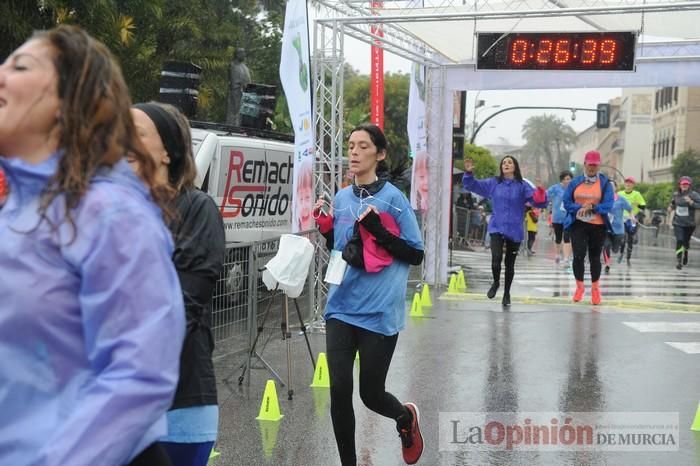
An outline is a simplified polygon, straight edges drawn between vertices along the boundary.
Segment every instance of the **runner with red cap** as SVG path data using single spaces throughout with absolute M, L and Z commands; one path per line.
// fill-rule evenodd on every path
M 676 269 L 681 270 L 683 265 L 688 265 L 688 254 L 690 239 L 695 229 L 695 210 L 700 203 L 700 194 L 692 190 L 692 178 L 684 176 L 679 179 L 679 187 L 677 191 L 673 193 L 672 199 L 668 208 L 669 212 L 674 211 L 673 223 L 674 233 L 676 240 Z
M 626 216 L 624 224 L 625 228 L 625 233 L 620 251 L 620 255 L 617 263 L 621 263 L 624 257 L 625 248 L 627 252 L 627 265 L 631 267 L 631 258 L 633 246 L 638 242 L 636 236 L 639 225 L 643 217 L 643 211 L 646 206 L 646 201 L 640 192 L 634 189 L 636 181 L 632 176 L 627 176 L 624 181 L 625 188 L 616 194 L 626 199 L 632 207 L 632 212 L 626 212 Z
M 599 151 L 590 151 L 585 154 L 584 161 L 584 174 L 574 178 L 569 184 L 563 198 L 564 207 L 568 213 L 563 227 L 571 232 L 571 240 L 573 252 L 573 270 L 576 281 L 576 288 L 573 298 L 575 302 L 581 301 L 585 292 L 584 281 L 586 255 L 588 254 L 591 278 L 591 304 L 598 305 L 602 301 L 599 283 L 602 268 L 601 255 L 607 231 L 611 228 L 608 216 L 614 202 L 614 189 L 606 176 L 600 172 L 601 159 Z

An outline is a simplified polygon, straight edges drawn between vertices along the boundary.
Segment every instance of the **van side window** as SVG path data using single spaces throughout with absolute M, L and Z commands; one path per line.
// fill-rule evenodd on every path
M 201 190 L 203 192 L 207 193 L 208 191 L 208 186 L 211 169 L 212 168 L 208 167 L 207 170 L 206 174 L 202 183 Z

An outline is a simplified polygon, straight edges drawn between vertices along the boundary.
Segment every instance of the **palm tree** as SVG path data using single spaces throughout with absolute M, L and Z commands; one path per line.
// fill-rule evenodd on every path
M 568 153 L 565 149 L 576 141 L 576 133 L 563 119 L 554 115 L 543 114 L 545 115 L 531 117 L 523 124 L 522 135 L 527 142 L 524 151 L 535 164 L 536 176 L 542 177 L 541 163 L 546 164 L 549 181 L 556 178 L 556 174 L 568 167 Z

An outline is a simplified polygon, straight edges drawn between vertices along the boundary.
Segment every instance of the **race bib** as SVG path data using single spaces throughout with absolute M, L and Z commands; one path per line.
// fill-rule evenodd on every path
M 676 215 L 681 216 L 687 216 L 689 215 L 689 211 L 688 206 L 677 206 L 675 212 Z
M 610 223 L 613 223 L 615 218 L 615 216 L 611 213 L 609 213 L 608 216 Z
M 560 205 L 559 210 L 565 213 L 566 213 L 566 210 L 563 203 L 564 202 L 560 203 Z

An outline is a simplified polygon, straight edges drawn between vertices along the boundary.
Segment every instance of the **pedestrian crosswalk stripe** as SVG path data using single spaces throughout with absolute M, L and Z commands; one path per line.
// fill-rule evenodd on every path
M 684 352 L 688 354 L 700 354 L 700 342 L 664 342 L 668 345 L 679 350 Z
M 659 322 L 622 322 L 627 326 L 639 331 L 643 333 L 647 332 L 670 333 L 700 333 L 700 322 L 668 322 L 663 321 Z
M 640 299 L 644 301 L 649 308 L 660 310 L 669 310 L 672 305 L 689 306 L 700 304 L 700 274 L 694 273 L 692 269 L 677 271 L 670 264 L 646 261 L 633 262 L 632 268 L 615 260 L 609 273 L 601 275 L 601 287 L 604 303 L 631 301 L 630 306 L 636 304 L 642 305 Z M 534 299 L 545 297 L 567 297 L 572 295 L 575 285 L 575 278 L 570 268 L 565 267 L 563 263 L 556 264 L 551 255 L 544 254 L 518 260 L 511 294 Z M 489 252 L 466 252 L 454 251 L 454 261 L 465 269 L 468 278 L 477 290 L 484 289 L 492 280 L 491 260 Z M 588 288 L 590 279 L 590 266 L 587 260 L 584 279 Z M 501 277 L 505 276 L 505 267 L 501 267 Z

